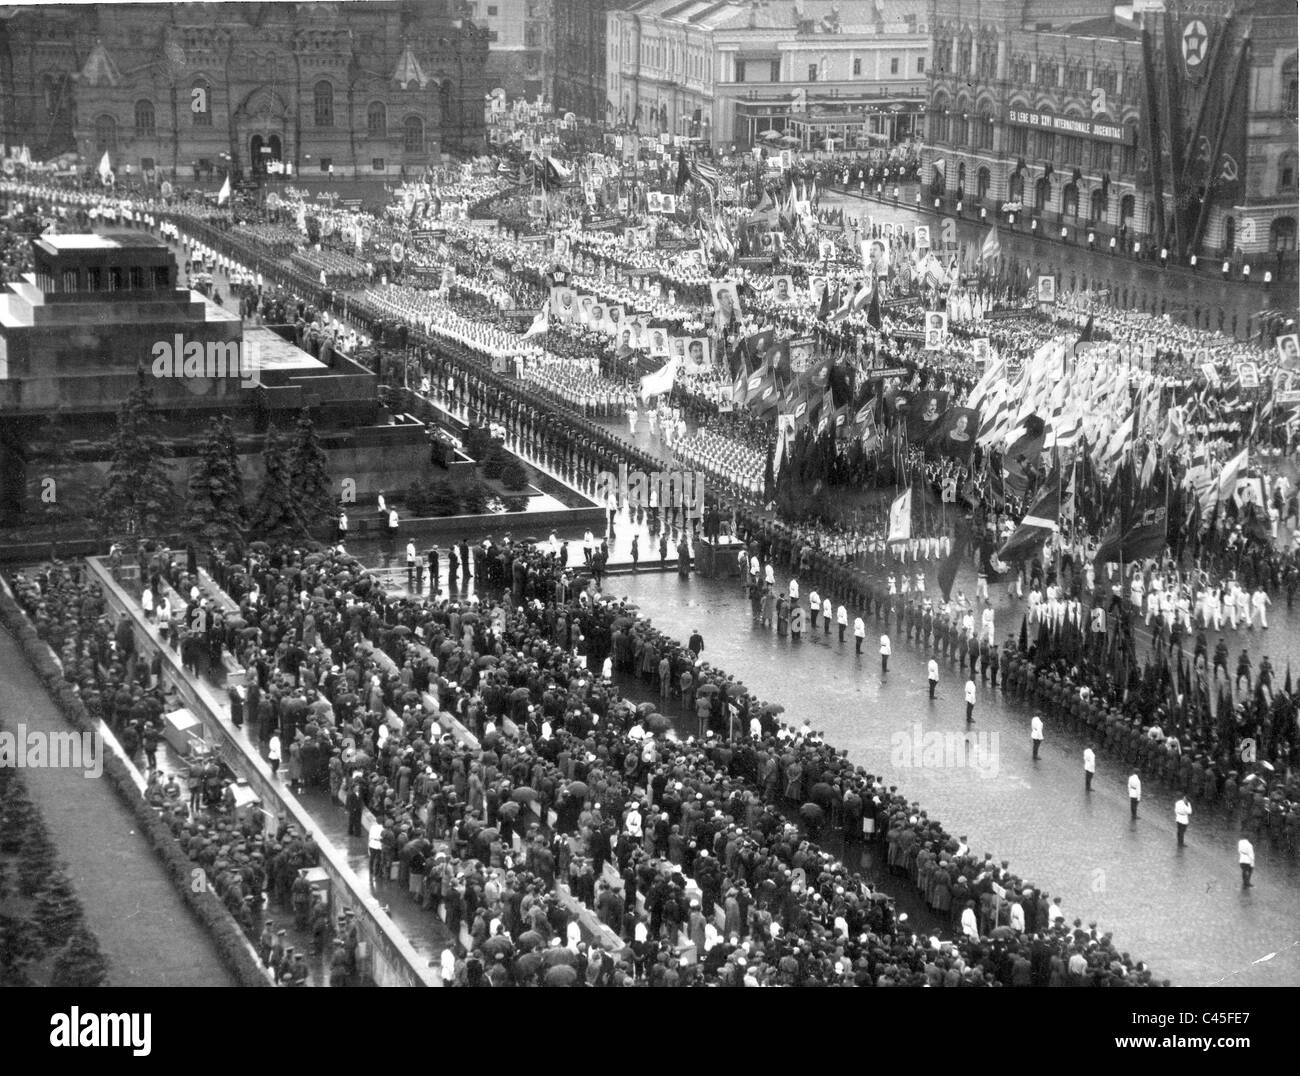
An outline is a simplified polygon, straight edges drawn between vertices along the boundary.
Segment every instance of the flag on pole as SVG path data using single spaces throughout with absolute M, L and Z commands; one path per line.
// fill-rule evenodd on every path
M 640 379 L 640 396 L 643 403 L 651 397 L 667 393 L 672 389 L 677 371 L 681 365 L 682 360 L 678 357 L 673 357 L 659 370 Z
M 988 234 L 982 242 L 980 254 L 980 262 L 996 261 L 1001 255 L 1001 246 L 997 230 L 996 222 L 991 228 Z
M 1054 475 L 1047 480 L 1044 490 L 1008 540 L 997 553 L 998 559 L 1005 561 L 1019 560 L 1025 557 L 1059 529 L 1061 488 L 1058 476 Z
M 228 173 L 218 194 L 218 205 L 224 205 L 229 201 L 231 194 L 231 186 Z
M 1239 475 L 1243 472 L 1247 464 L 1248 454 L 1248 449 L 1244 449 L 1237 456 L 1227 462 L 1220 474 L 1218 488 L 1218 501 L 1230 500 L 1235 494 Z
M 892 502 L 889 515 L 889 528 L 887 541 L 891 543 L 910 539 L 911 535 L 912 510 L 911 512 L 912 492 L 910 488 L 902 493 Z
M 106 150 L 102 157 L 98 167 L 98 173 L 102 182 L 106 184 L 110 182 L 113 175 L 108 151 Z
M 546 303 L 534 319 L 530 327 L 523 335 L 523 339 L 531 339 L 533 336 L 545 334 L 549 331 L 549 303 Z

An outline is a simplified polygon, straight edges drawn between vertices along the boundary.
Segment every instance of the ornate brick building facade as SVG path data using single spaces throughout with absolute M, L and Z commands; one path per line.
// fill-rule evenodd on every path
M 1118 13 L 1112 0 L 931 0 L 934 60 L 930 70 L 923 177 L 928 194 L 952 210 L 960 200 L 967 217 L 985 210 L 991 219 L 1005 202 L 1024 206 L 1019 220 L 1026 228 L 1036 219 L 1043 233 L 1064 228 L 1081 242 L 1087 235 L 1170 250 L 1174 257 L 1217 256 L 1241 259 L 1264 252 L 1289 256 L 1296 246 L 1296 8 L 1283 0 L 1166 0 L 1170 15 Z
M 237 176 L 247 176 L 279 160 L 296 175 L 391 176 L 420 171 L 443 150 L 475 150 L 482 146 L 487 30 L 448 16 L 447 0 L 364 1 L 347 3 L 46 6 L 8 9 L 0 23 L 0 120 L 7 145 L 26 144 L 40 159 L 71 150 L 93 165 L 107 150 L 114 167 L 192 178 L 194 170 L 218 172 L 230 162 Z

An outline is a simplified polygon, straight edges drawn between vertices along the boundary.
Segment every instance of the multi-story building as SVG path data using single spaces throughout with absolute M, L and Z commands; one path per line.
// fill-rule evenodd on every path
M 1166 251 L 1176 259 L 1294 249 L 1296 211 L 1296 43 L 1294 6 L 1275 0 L 1196 0 L 1181 11 L 1154 4 L 1115 8 L 1112 0 L 931 0 L 933 40 L 923 173 L 926 197 L 992 220 L 1010 202 L 1019 226 L 1105 246 L 1113 240 L 1124 250 Z
M 923 0 L 891 0 L 887 3 L 841 5 L 831 0 L 803 0 L 794 4 L 710 2 L 703 0 L 643 0 L 607 14 L 607 93 L 611 119 L 646 133 L 664 132 L 699 137 L 719 147 L 754 145 L 770 130 L 797 137 L 804 148 L 859 143 L 886 144 L 907 139 L 920 124 L 929 60 L 929 29 Z
M 43 6 L 13 9 L 0 24 L 0 120 L 7 145 L 26 144 L 39 159 L 71 150 L 93 165 L 106 151 L 114 168 L 183 176 L 231 169 L 244 177 L 280 160 L 299 175 L 392 175 L 421 170 L 443 150 L 475 150 L 482 145 L 487 30 L 448 16 L 447 0 L 360 1 L 351 3 Z
M 486 76 L 492 89 L 502 88 L 509 99 L 552 97 L 554 82 L 553 0 L 459 0 L 457 10 L 487 32 L 488 52 Z
M 556 112 L 562 115 L 570 111 L 580 118 L 597 122 L 612 122 L 615 110 L 606 98 L 606 32 L 608 11 L 620 6 L 620 0 L 553 0 L 555 69 L 554 94 Z

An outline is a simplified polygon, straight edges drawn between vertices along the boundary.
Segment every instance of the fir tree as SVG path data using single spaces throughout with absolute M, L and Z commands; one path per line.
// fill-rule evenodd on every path
M 73 891 L 71 884 L 61 870 L 54 870 L 36 896 L 34 915 L 42 940 L 50 947 L 63 945 L 80 926 L 83 914 L 82 908 Z
M 212 419 L 202 453 L 193 466 L 189 480 L 185 508 L 184 533 L 210 548 L 225 542 L 241 542 L 246 515 L 242 477 L 239 470 L 238 453 L 229 417 L 223 414 Z
M 107 536 L 127 535 L 140 539 L 158 536 L 170 519 L 175 497 L 169 476 L 170 468 L 165 461 L 171 450 L 161 433 L 161 419 L 155 407 L 153 393 L 142 365 L 139 369 L 137 384 L 119 411 L 117 429 L 112 440 L 112 458 L 104 489 L 100 499 L 99 514 Z
M 43 825 L 34 820 L 30 823 L 22 843 L 18 867 L 18 883 L 20 892 L 27 897 L 35 895 L 58 866 L 56 850 Z
M 40 500 L 45 521 L 52 523 L 72 515 L 67 500 L 68 475 L 76 461 L 68 450 L 71 434 L 64 426 L 57 413 L 48 417 L 42 430 L 42 439 L 37 457 L 42 475 L 37 495 Z M 44 482 L 46 478 L 53 480 L 53 499 L 47 497 Z
M 44 948 L 39 932 L 30 920 L 0 915 L 0 986 L 12 987 L 34 985 L 25 965 L 42 959 Z
M 0 800 L 0 852 L 13 854 L 19 852 L 27 835 L 30 826 L 38 821 L 35 808 L 18 780 L 9 779 L 4 783 L 3 796 Z
M 295 441 L 290 460 L 291 485 L 299 514 L 307 528 L 312 529 L 326 522 L 332 517 L 331 484 L 328 468 L 328 458 L 321 446 L 308 409 L 304 408 L 299 414 L 295 429 Z
M 108 966 L 93 935 L 83 927 L 76 930 L 55 959 L 50 985 L 56 987 L 99 987 L 106 983 Z
M 278 431 L 273 425 L 268 429 L 263 454 L 264 474 L 257 501 L 251 514 L 250 533 L 257 538 L 267 540 L 299 538 L 304 535 L 305 530 L 293 490 L 289 466 Z

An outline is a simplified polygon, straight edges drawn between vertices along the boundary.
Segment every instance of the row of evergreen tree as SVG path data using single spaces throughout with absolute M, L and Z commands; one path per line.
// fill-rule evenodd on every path
M 239 454 L 231 419 L 224 412 L 211 420 L 201 453 L 191 473 L 183 503 L 178 506 L 167 458 L 171 453 L 149 383 L 143 374 L 120 410 L 111 448 L 111 463 L 97 511 L 107 538 L 141 540 L 165 535 L 177 529 L 204 548 L 229 542 L 307 538 L 313 530 L 334 517 L 327 458 L 307 409 L 300 411 L 289 444 L 272 423 L 267 432 L 262 452 L 264 475 L 255 499 L 249 504 L 239 463 Z

